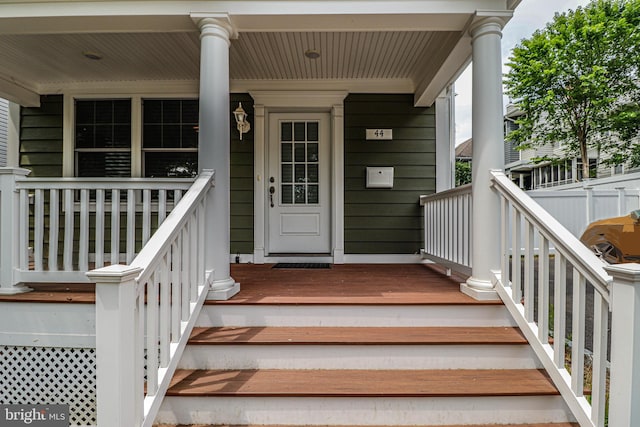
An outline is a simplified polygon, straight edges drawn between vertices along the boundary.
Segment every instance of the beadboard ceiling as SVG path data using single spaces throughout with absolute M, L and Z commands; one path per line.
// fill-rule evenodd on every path
M 414 87 L 421 81 L 435 74 L 460 38 L 460 31 L 386 31 L 380 32 L 360 31 L 356 32 L 254 32 L 240 33 L 237 39 L 232 40 L 230 51 L 230 77 L 232 81 L 343 80 L 400 80 L 412 82 Z M 102 82 L 116 87 L 116 82 L 149 81 L 197 81 L 199 73 L 199 33 L 189 32 L 55 34 L 3 35 L 0 39 L 0 77 L 44 93 L 90 84 L 94 86 Z M 85 51 L 100 53 L 104 59 L 96 61 L 83 57 Z M 313 60 L 305 57 L 304 52 L 310 49 L 320 52 L 320 58 Z

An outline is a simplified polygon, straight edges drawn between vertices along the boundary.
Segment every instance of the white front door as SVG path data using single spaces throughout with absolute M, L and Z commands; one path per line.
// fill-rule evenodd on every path
M 269 253 L 329 253 L 331 249 L 330 193 L 330 118 L 328 114 L 318 113 L 271 113 L 269 121 L 269 141 L 267 202 L 268 218 L 268 243 Z

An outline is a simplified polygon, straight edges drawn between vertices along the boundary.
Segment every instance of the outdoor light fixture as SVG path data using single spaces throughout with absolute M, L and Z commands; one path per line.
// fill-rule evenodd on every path
M 239 105 L 233 112 L 237 124 L 237 128 L 239 132 L 240 140 L 243 140 L 242 135 L 250 130 L 250 124 L 247 120 L 247 115 L 242 106 L 241 102 L 239 102 Z

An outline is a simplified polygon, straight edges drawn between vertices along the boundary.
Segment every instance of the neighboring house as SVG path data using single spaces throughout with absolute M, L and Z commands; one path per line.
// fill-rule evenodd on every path
M 0 168 L 0 292 L 2 296 L 0 354 L 5 355 L 3 400 L 7 394 L 59 398 L 49 378 L 62 378 L 74 423 L 109 427 L 151 425 L 162 406 L 167 423 L 296 425 L 427 424 L 458 424 L 460 410 L 466 413 L 463 423 L 512 424 L 585 420 L 587 403 L 580 388 L 552 385 L 542 368 L 552 371 L 554 381 L 565 381 L 564 340 L 556 328 L 559 366 L 549 359 L 548 336 L 531 349 L 514 326 L 533 323 L 533 289 L 525 288 L 526 311 L 519 293 L 498 270 L 510 259 L 505 224 L 520 226 L 521 220 L 500 219 L 511 211 L 530 219 L 504 196 L 519 198 L 521 192 L 495 170 L 503 170 L 501 34 L 520 0 L 294 1 L 141 1 L 0 2 L 0 95 L 22 108 L 9 127 L 19 132 L 10 138 L 22 168 Z M 162 403 L 194 326 L 226 326 L 231 334 L 258 335 L 273 325 L 338 327 L 342 321 L 367 333 L 386 327 L 389 318 L 405 331 L 416 324 L 436 332 L 430 345 L 441 343 L 442 326 L 470 327 L 433 352 L 392 344 L 393 360 L 404 359 L 403 377 L 416 383 L 412 364 L 421 361 L 420 376 L 453 361 L 488 398 L 462 387 L 453 407 L 446 381 L 434 377 L 446 390 L 419 400 L 399 382 L 393 394 L 381 396 L 375 385 L 364 400 L 356 391 L 339 403 L 322 393 L 280 405 L 278 396 L 240 396 L 240 405 L 223 398 L 188 398 L 174 406 Z M 474 301 L 453 288 L 453 304 L 420 306 L 411 299 L 379 310 L 361 298 L 352 306 L 342 293 L 376 281 L 378 298 L 403 287 L 407 277 L 400 267 L 382 281 L 368 264 L 421 263 L 424 256 L 445 262 L 451 257 L 469 276 L 460 289 L 477 300 L 502 299 L 513 306 L 508 310 L 495 301 Z M 277 299 L 268 305 L 259 290 L 243 302 L 230 262 L 258 264 L 289 263 L 362 264 L 328 292 L 312 271 L 302 272 L 314 294 L 332 303 L 300 305 Z M 473 186 L 434 193 L 452 187 L 452 83 L 473 59 Z M 95 306 L 66 300 L 41 304 L 28 298 L 32 287 L 95 283 Z M 513 334 L 508 351 L 494 345 L 481 357 L 456 339 L 476 341 L 475 325 Z M 379 353 L 376 370 L 395 378 L 374 338 L 350 357 L 351 371 L 362 370 L 360 354 Z M 508 375 L 495 382 L 510 389 L 508 397 L 468 366 L 480 362 L 484 373 Z M 569 258 L 598 279 L 605 275 L 586 253 Z M 232 377 L 238 359 L 225 351 L 192 363 L 229 363 Z M 314 363 L 343 363 L 329 345 L 326 353 L 306 352 Z M 531 239 L 527 239 L 524 288 L 533 283 Z M 518 370 L 502 369 L 504 362 L 537 379 L 540 389 L 531 391 Z M 514 237 L 513 273 L 520 278 L 520 246 Z M 290 348 L 274 351 L 272 360 L 286 367 Z M 368 374 L 355 372 L 343 392 Z M 596 352 L 593 378 L 605 378 L 601 371 Z M 435 393 L 418 380 L 417 394 Z M 254 367 L 239 368 L 244 376 L 255 377 Z M 244 265 L 255 275 L 269 267 Z M 418 278 L 419 289 L 438 286 Z M 596 404 L 603 390 L 596 384 L 593 393 Z M 555 240 L 557 260 L 566 254 Z M 218 411 L 236 417 L 220 420 Z M 560 306 L 554 318 L 566 318 Z
M 8 102 L 4 99 L 0 98 L 0 167 L 7 165 L 7 152 L 8 130 Z
M 523 150 L 517 150 L 512 142 L 507 140 L 505 144 L 505 171 L 522 189 L 529 190 L 554 187 L 583 181 L 582 162 L 579 158 L 574 158 L 559 164 L 546 161 L 538 162 L 533 162 L 532 159 L 544 157 L 563 157 L 563 150 L 559 143 Z M 591 178 L 602 178 L 636 171 L 625 165 L 610 167 L 599 164 L 599 155 L 595 149 L 591 149 L 588 154 L 591 174 Z M 514 121 L 523 113 L 513 104 L 509 104 L 504 118 L 504 125 L 505 137 L 518 126 Z M 601 153 L 604 157 L 607 153 Z
M 455 149 L 455 157 L 456 161 L 471 162 L 472 158 L 472 150 L 473 146 L 471 137 L 456 146 Z

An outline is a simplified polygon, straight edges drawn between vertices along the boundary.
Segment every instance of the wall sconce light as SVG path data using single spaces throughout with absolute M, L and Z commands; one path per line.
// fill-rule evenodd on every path
M 239 105 L 233 112 L 237 124 L 237 128 L 239 132 L 240 140 L 243 140 L 242 135 L 250 130 L 251 127 L 249 122 L 247 120 L 247 115 L 242 106 L 240 101 Z

